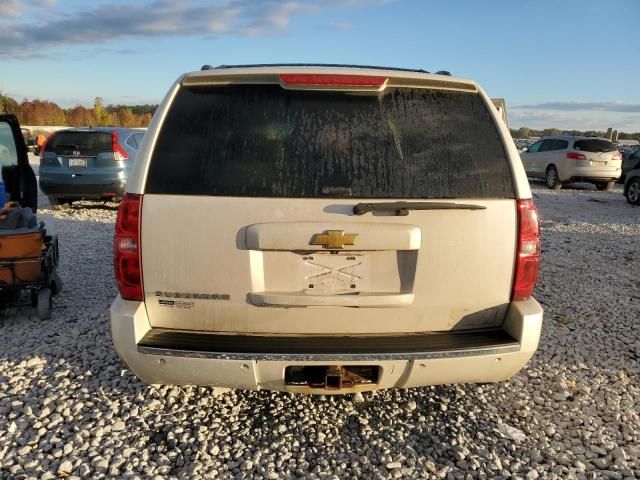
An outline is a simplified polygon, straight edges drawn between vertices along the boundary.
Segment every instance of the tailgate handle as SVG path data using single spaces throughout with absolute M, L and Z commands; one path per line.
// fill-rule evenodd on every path
M 415 296 L 413 293 L 361 293 L 357 295 L 343 294 L 345 295 L 310 295 L 300 292 L 250 292 L 249 296 L 251 304 L 258 306 L 289 307 L 326 306 L 359 307 L 400 307 L 409 306 L 413 304 Z
M 396 202 L 364 203 L 357 203 L 353 208 L 354 215 L 362 215 L 369 212 L 386 211 L 395 211 L 396 216 L 407 216 L 410 210 L 485 210 L 486 206 L 474 204 L 461 204 L 449 202 L 409 202 L 400 201 Z

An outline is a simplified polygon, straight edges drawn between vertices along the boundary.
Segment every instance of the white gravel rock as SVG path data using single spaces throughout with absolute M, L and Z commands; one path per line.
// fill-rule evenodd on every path
M 66 287 L 55 303 L 51 320 L 42 322 L 28 309 L 7 312 L 0 324 L 0 478 L 173 478 L 271 478 L 334 478 L 553 479 L 640 478 L 640 294 L 639 273 L 640 209 L 627 205 L 618 186 L 611 192 L 597 192 L 592 189 L 569 189 L 553 192 L 533 185 L 543 229 L 543 261 L 536 297 L 545 306 L 545 321 L 539 350 L 528 366 L 511 380 L 495 385 L 458 385 L 387 391 L 342 397 L 311 397 L 262 391 L 250 392 L 215 388 L 146 386 L 123 367 L 112 348 L 107 308 L 116 294 L 112 271 L 112 243 L 115 208 L 98 208 L 93 204 L 54 213 L 60 238 L 61 257 L 60 272 Z

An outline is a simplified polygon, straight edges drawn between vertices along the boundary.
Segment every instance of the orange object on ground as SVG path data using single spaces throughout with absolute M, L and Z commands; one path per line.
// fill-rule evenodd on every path
M 0 262 L 12 261 L 15 274 L 15 279 L 10 266 L 0 266 L 0 284 L 9 284 L 36 281 L 40 279 L 42 273 L 40 257 L 42 253 L 44 232 L 40 231 L 28 233 L 13 235 L 0 236 Z

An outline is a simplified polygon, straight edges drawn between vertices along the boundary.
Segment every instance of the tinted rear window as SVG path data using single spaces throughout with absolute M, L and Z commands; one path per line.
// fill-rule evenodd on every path
M 275 85 L 245 85 L 241 86 L 180 88 L 166 117 L 155 146 L 145 190 L 150 193 L 234 196 L 310 197 L 327 196 L 345 196 L 365 198 L 389 198 L 514 197 L 514 191 L 507 157 L 496 127 L 481 97 L 476 94 L 413 89 L 387 89 L 383 95 L 364 95 L 327 92 L 290 91 Z
M 78 155 L 94 156 L 100 153 L 112 151 L 112 137 L 110 132 L 60 132 L 54 134 L 52 138 L 46 143 L 45 152 L 53 152 L 59 155 L 74 155 L 74 152 L 79 152 Z
M 587 140 L 579 140 L 574 143 L 574 149 L 582 151 L 593 152 L 609 152 L 617 150 L 615 146 L 612 142 L 602 139 L 589 139 Z

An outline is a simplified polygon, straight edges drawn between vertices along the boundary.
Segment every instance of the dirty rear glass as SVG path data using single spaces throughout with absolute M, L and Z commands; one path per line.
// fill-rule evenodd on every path
M 112 151 L 112 135 L 108 132 L 83 132 L 60 132 L 53 135 L 47 142 L 45 148 L 45 152 L 53 152 L 57 155 L 74 155 L 74 152 L 78 152 L 77 155 L 95 156 L 101 153 Z
M 383 94 L 373 95 L 285 90 L 277 85 L 238 85 L 226 86 L 180 88 L 167 114 L 155 146 L 145 190 L 151 193 L 227 196 L 404 198 L 449 198 L 453 197 L 502 198 L 515 196 L 507 157 L 495 125 L 481 97 L 476 94 L 417 89 L 389 88 Z

